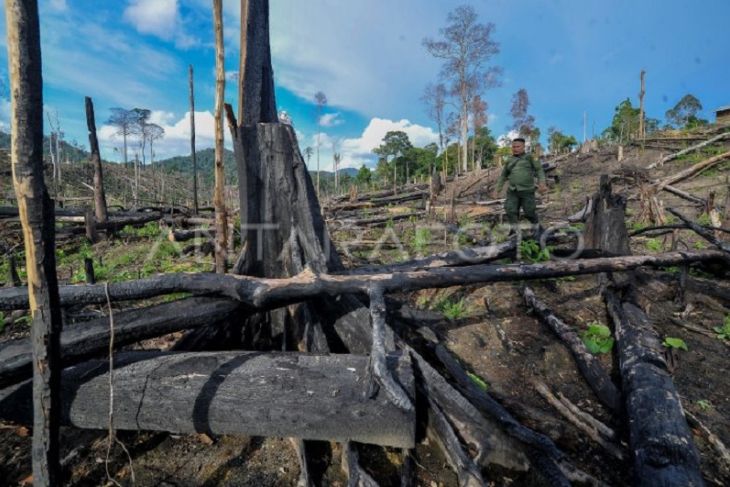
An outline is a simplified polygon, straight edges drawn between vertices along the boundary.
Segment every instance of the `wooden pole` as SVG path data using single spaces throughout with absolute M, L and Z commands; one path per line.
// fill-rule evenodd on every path
M 38 10 L 36 0 L 5 0 L 5 8 L 9 72 L 11 88 L 11 155 L 14 185 L 24 237 L 30 310 L 33 318 L 31 337 L 33 345 L 33 426 L 32 461 L 33 483 L 37 486 L 61 485 L 59 457 L 60 353 L 60 334 L 62 326 L 55 257 L 54 208 L 45 184 L 43 174 L 43 130 L 42 67 Z
M 93 260 L 88 257 L 84 258 L 85 279 L 87 284 L 94 284 L 96 283 L 93 264 Z
M 190 131 L 191 153 L 193 172 L 193 212 L 197 215 L 199 209 L 198 206 L 198 189 L 197 164 L 195 142 L 195 116 L 194 89 L 193 66 L 189 65 L 189 90 L 190 112 Z
M 96 221 L 93 212 L 89 209 L 86 213 L 84 218 L 85 226 L 85 230 L 86 236 L 90 243 L 96 243 L 98 239 L 98 235 L 96 225 Z
M 223 112 L 225 84 L 224 48 L 223 39 L 222 0 L 213 0 L 215 40 L 216 68 L 215 124 L 215 183 L 214 198 L 216 235 L 215 240 L 215 265 L 217 273 L 225 273 L 227 256 L 227 220 L 224 196 L 225 180 L 223 154 L 224 150 L 223 133 Z
M 85 107 L 91 154 L 90 158 L 94 168 L 93 184 L 94 190 L 95 213 L 96 219 L 99 223 L 103 223 L 107 222 L 108 216 L 103 180 L 103 172 L 99 147 L 96 130 L 94 108 L 92 99 L 89 97 L 85 97 Z

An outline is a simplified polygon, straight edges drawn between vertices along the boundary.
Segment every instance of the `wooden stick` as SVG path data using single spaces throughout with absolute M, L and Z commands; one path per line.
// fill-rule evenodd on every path
M 567 419 L 572 424 L 577 428 L 585 433 L 592 440 L 598 444 L 614 457 L 622 461 L 625 455 L 616 445 L 611 443 L 601 436 L 598 431 L 591 426 L 587 424 L 577 417 L 570 408 L 566 407 L 561 401 L 556 398 L 545 384 L 539 381 L 533 381 L 533 386 L 542 397 Z
M 697 174 L 709 168 L 714 166 L 727 159 L 730 158 L 730 151 L 728 151 L 713 157 L 711 157 L 675 174 L 665 178 L 655 183 L 656 189 L 662 189 L 667 185 L 672 185 Z

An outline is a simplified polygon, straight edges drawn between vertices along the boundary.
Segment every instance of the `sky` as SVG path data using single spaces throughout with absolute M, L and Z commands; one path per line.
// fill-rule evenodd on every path
M 726 51 L 730 43 L 730 2 L 723 0 L 270 0 L 272 53 L 278 108 L 290 114 L 302 148 L 320 143 L 320 168 L 330 170 L 333 150 L 342 153 L 341 167 L 373 166 L 373 151 L 388 130 L 404 130 L 417 147 L 438 140 L 436 129 L 420 99 L 426 84 L 438 81 L 441 64 L 422 47 L 424 36 L 437 38 L 449 12 L 462 3 L 474 6 L 481 22 L 492 22 L 500 51 L 489 63 L 503 68 L 501 85 L 483 94 L 489 106 L 489 127 L 496 136 L 507 132 L 512 94 L 522 87 L 529 91 L 530 111 L 544 135 L 552 125 L 582 140 L 584 112 L 589 138 L 609 125 L 615 106 L 628 96 L 637 105 L 640 70 L 646 69 L 646 115 L 660 119 L 684 95 L 691 92 L 702 101 L 704 118 L 714 119 L 713 109 L 730 104 L 730 59 Z M 197 148 L 213 147 L 214 45 L 211 0 L 39 0 L 42 45 L 45 110 L 52 120 L 58 117 L 65 139 L 88 147 L 83 96 L 93 97 L 103 158 L 120 161 L 121 139 L 106 122 L 112 107 L 152 109 L 152 121 L 164 127 L 167 136 L 155 145 L 155 159 L 189 154 L 188 64 L 195 68 Z M 227 75 L 226 100 L 236 106 L 240 16 L 238 0 L 224 0 L 224 29 Z M 8 129 L 9 112 L 5 15 L 0 20 L 0 129 Z M 312 98 L 321 89 L 329 101 L 320 120 Z M 308 164 L 316 170 L 316 155 Z

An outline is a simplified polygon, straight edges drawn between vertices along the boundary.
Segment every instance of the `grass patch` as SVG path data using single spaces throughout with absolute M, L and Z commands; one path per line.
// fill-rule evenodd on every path
M 439 303 L 438 308 L 444 315 L 444 316 L 450 320 L 455 320 L 459 319 L 463 317 L 467 314 L 468 310 L 468 306 L 465 299 L 463 298 L 457 301 L 453 301 L 447 298 Z
M 714 330 L 717 334 L 717 338 L 721 340 L 730 340 L 730 314 L 725 316 L 722 326 L 716 327 L 715 326 Z

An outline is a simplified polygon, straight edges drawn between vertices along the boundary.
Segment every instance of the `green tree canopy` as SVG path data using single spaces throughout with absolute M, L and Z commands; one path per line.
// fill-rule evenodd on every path
M 699 100 L 691 94 L 687 94 L 671 109 L 666 112 L 666 118 L 669 124 L 676 127 L 683 128 L 691 128 L 691 125 L 701 125 L 701 120 L 696 116 L 703 108 Z
M 571 151 L 579 143 L 573 135 L 565 135 L 558 129 L 554 127 L 550 127 L 548 130 L 548 137 L 549 151 L 554 154 L 558 154 Z

